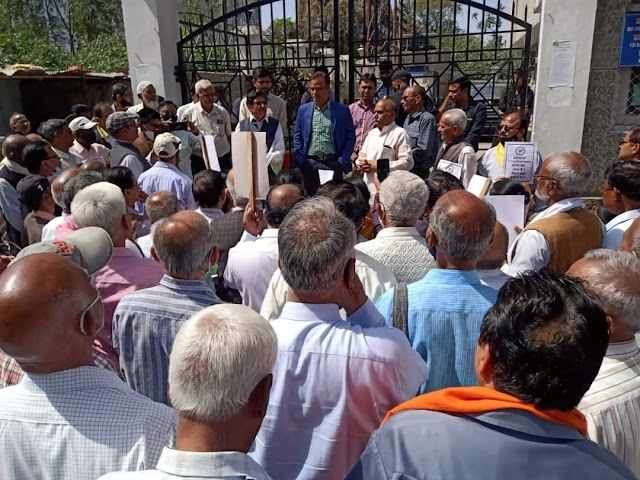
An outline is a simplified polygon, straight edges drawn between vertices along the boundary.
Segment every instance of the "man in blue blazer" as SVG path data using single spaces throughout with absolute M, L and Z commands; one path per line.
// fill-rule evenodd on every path
M 355 132 L 351 115 L 348 106 L 330 100 L 330 83 L 329 76 L 322 72 L 317 72 L 311 78 L 309 88 L 313 101 L 299 107 L 297 115 L 294 133 L 294 149 L 296 166 L 300 168 L 304 177 L 305 187 L 309 195 L 314 195 L 320 184 L 319 170 L 334 171 L 334 178 L 341 178 L 352 169 L 351 157 L 355 143 Z

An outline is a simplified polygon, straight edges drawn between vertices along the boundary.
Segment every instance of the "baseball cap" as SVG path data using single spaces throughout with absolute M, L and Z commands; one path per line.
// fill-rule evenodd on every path
M 139 117 L 137 114 L 128 112 L 119 111 L 113 113 L 108 116 L 106 123 L 107 130 L 111 133 L 117 132 L 125 126 L 129 122 L 133 120 L 137 121 Z
M 20 200 L 30 209 L 37 209 L 37 207 L 40 203 L 42 196 L 50 186 L 50 184 L 47 178 L 41 175 L 29 175 L 18 182 L 16 189 L 20 197 Z
M 140 81 L 136 89 L 137 95 L 143 94 L 142 93 L 148 86 L 152 85 L 152 83 L 148 81 Z
M 108 233 L 100 227 L 83 227 L 67 235 L 62 239 L 51 241 L 46 241 L 33 244 L 20 251 L 12 263 L 26 256 L 34 254 L 51 253 L 64 256 L 84 269 L 91 275 L 99 270 L 108 263 L 113 254 L 114 247 L 111 239 Z
M 89 130 L 95 127 L 98 124 L 83 116 L 81 116 L 74 119 L 69 122 L 69 127 L 73 134 L 74 133 L 79 130 Z
M 170 133 L 162 133 L 155 137 L 153 148 L 154 153 L 161 158 L 169 158 L 174 156 L 178 152 L 181 142 L 179 138 Z
M 405 70 L 397 70 L 392 76 L 392 81 L 395 80 L 407 80 L 411 78 L 411 74 L 409 71 Z

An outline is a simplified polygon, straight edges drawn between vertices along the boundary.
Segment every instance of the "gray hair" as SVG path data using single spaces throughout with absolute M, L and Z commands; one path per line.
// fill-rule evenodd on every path
M 547 165 L 547 170 L 550 176 L 557 182 L 559 186 L 568 196 L 573 197 L 583 195 L 589 184 L 592 175 L 592 171 L 588 159 L 579 153 L 566 151 L 557 153 L 551 155 Z
M 584 279 L 588 288 L 598 296 L 603 304 L 605 311 L 616 320 L 635 331 L 640 331 L 640 287 L 640 260 L 631 252 L 625 252 L 606 249 L 596 249 L 585 254 L 584 259 L 598 264 L 597 268 L 589 269 Z
M 277 338 L 272 326 L 256 312 L 246 306 L 229 304 L 220 304 L 201 310 L 183 324 L 176 336 L 171 353 L 168 378 L 170 401 L 179 414 L 200 422 L 214 422 L 228 419 L 239 411 L 249 400 L 251 394 L 262 380 L 272 372 L 277 354 Z
M 402 227 L 406 227 L 415 226 L 418 219 L 420 219 L 424 214 L 429 197 L 429 190 L 424 180 L 412 173 L 405 171 L 394 171 L 381 183 L 380 190 L 380 202 L 384 208 L 386 214 L 386 218 L 390 224 L 387 226 Z
M 115 185 L 107 182 L 101 182 L 89 186 L 79 192 L 75 197 L 71 205 L 71 213 L 78 227 L 81 228 L 90 226 L 99 227 L 108 232 L 112 239 L 117 235 L 122 221 L 122 217 L 127 213 L 126 203 L 121 189 Z
M 243 197 L 239 197 L 236 191 L 234 182 L 227 175 L 226 183 L 226 187 L 229 194 L 235 206 L 243 208 L 248 204 L 248 199 Z
M 41 136 L 48 142 L 52 142 L 54 135 L 58 133 L 68 126 L 67 122 L 62 119 L 51 119 L 42 123 L 39 128 Z
M 446 118 L 450 123 L 450 124 L 458 127 L 461 133 L 465 130 L 467 123 L 467 118 L 466 114 L 463 109 L 455 108 L 446 111 L 442 114 L 442 118 Z
M 176 195 L 168 191 L 159 191 L 149 196 L 145 203 L 145 210 L 148 218 L 153 225 L 155 223 L 161 219 L 166 218 L 176 213 L 181 209 Z
M 638 255 L 640 255 L 640 229 L 636 229 L 632 234 L 630 249 L 631 252 L 634 252 Z
M 160 261 L 170 276 L 194 274 L 203 268 L 208 261 L 212 250 L 216 244 L 216 239 L 208 221 L 205 217 L 194 211 L 182 211 L 167 218 L 161 219 L 152 225 L 151 238 L 153 247 Z M 187 235 L 179 235 L 174 231 L 178 227 L 186 227 Z
M 196 83 L 194 87 L 196 93 L 199 94 L 204 90 L 208 89 L 210 88 L 215 90 L 214 86 L 210 80 L 206 79 L 202 79 L 197 82 Z
M 75 176 L 71 178 L 66 182 L 64 183 L 62 193 L 62 207 L 66 212 L 70 213 L 71 209 L 71 205 L 76 195 L 81 191 L 91 185 L 105 181 L 103 177 L 100 173 L 93 171 L 81 171 Z
M 342 277 L 347 263 L 355 254 L 354 250 L 356 235 L 354 224 L 337 210 L 333 202 L 327 197 L 316 197 L 297 203 L 285 218 L 279 229 L 278 242 L 281 274 L 292 290 L 307 294 L 316 294 L 331 290 Z

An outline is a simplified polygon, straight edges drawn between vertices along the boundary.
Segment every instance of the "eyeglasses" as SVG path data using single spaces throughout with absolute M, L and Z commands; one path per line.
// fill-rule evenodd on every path
M 79 323 L 81 332 L 85 335 L 87 335 L 87 334 L 84 327 L 84 319 L 87 313 L 88 312 L 99 302 L 101 298 L 99 292 L 96 292 L 97 294 L 94 300 L 85 308 L 81 314 Z M 102 327 L 98 330 L 101 330 L 104 325 L 104 320 Z
M 510 132 L 518 129 L 518 127 L 514 127 L 507 125 L 500 125 L 499 130 L 501 131 Z
M 386 114 L 391 112 L 388 111 L 380 111 L 374 110 L 374 115 L 381 115 Z
M 411 98 L 420 96 L 416 94 L 412 95 L 403 96 L 400 101 L 407 101 Z
M 619 142 L 619 146 L 623 146 L 625 144 L 635 144 L 637 143 L 629 140 L 623 139 Z
M 548 176 L 539 175 L 535 176 L 536 180 L 545 179 L 550 180 L 548 181 L 553 181 L 557 183 L 558 183 L 557 180 L 552 177 Z

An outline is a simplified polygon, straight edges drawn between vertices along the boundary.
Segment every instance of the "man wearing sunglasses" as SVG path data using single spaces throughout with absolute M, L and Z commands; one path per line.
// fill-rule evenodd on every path
M 625 133 L 624 137 L 619 144 L 619 159 L 626 162 L 640 162 L 640 127 L 636 127 Z

